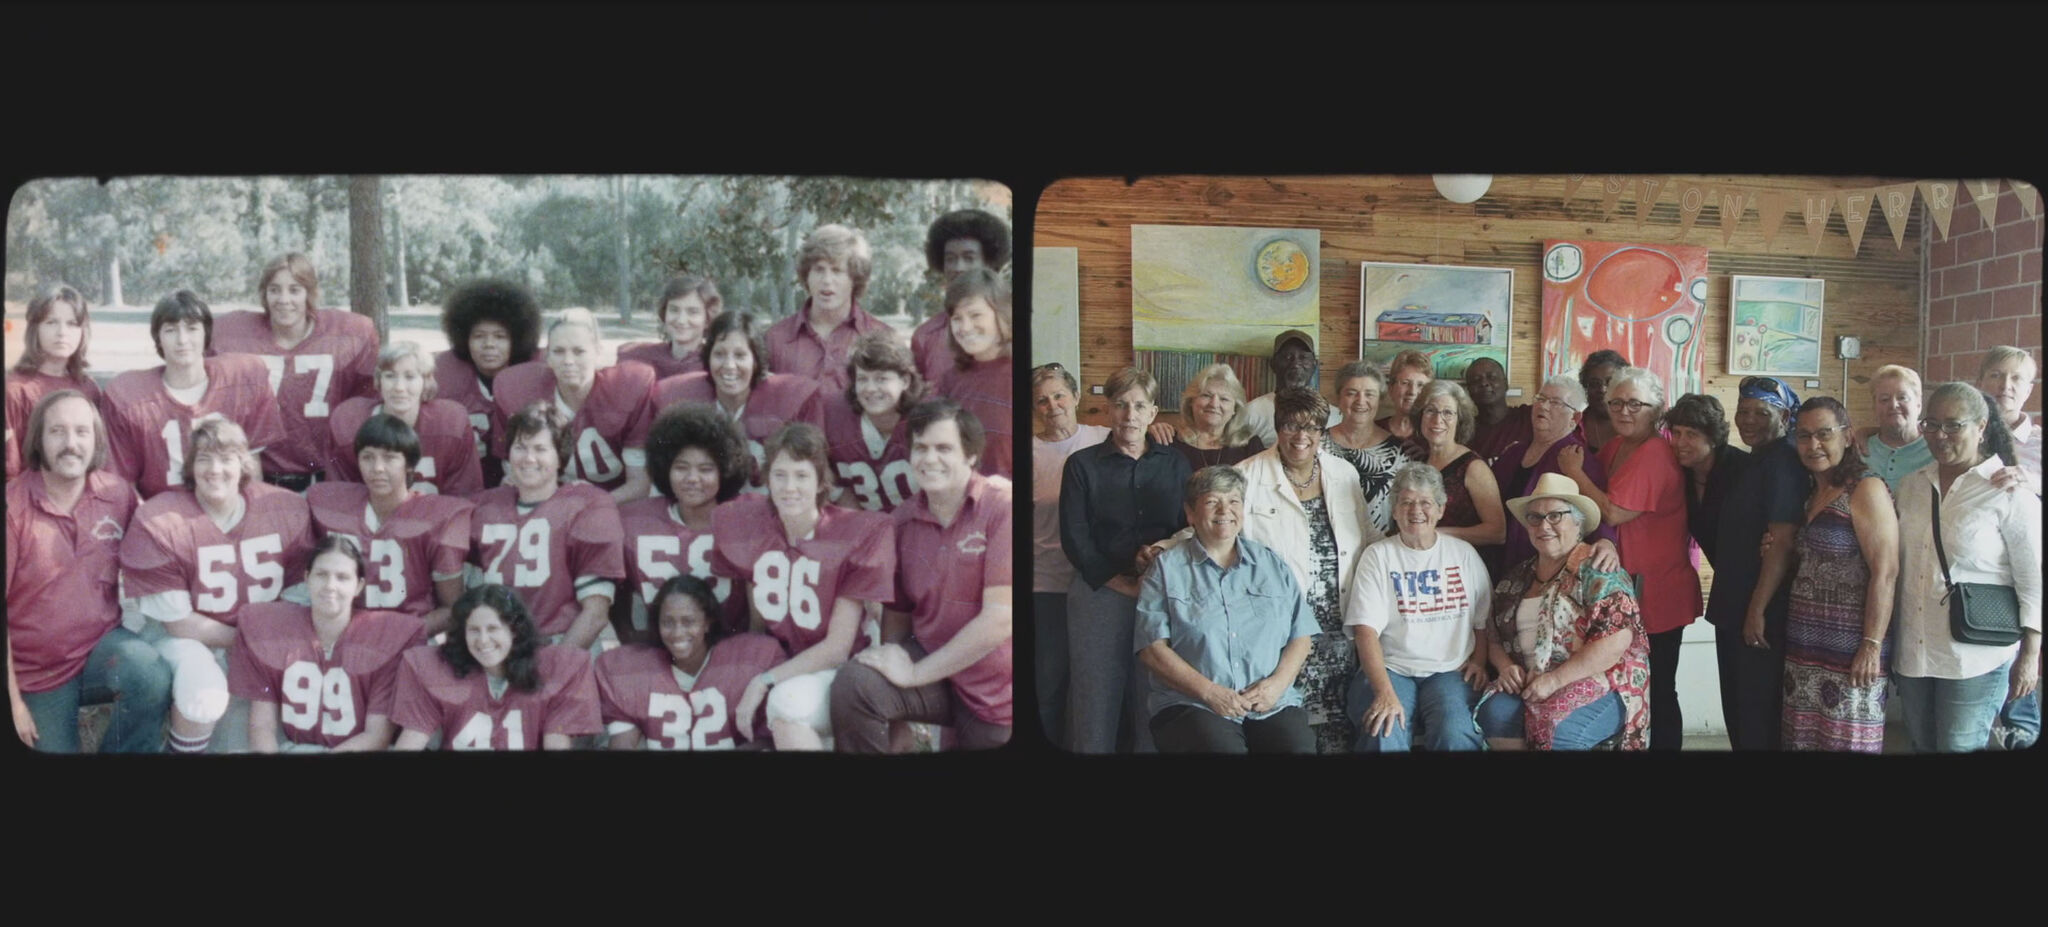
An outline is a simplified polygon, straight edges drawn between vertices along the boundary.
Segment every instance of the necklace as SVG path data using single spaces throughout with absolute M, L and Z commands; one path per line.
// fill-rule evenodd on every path
M 1312 467 L 1308 477 L 1299 481 L 1294 480 L 1291 472 L 1283 461 L 1283 471 L 1291 484 L 1298 490 L 1305 490 L 1319 478 L 1320 462 L 1319 457 L 1312 460 Z
M 1539 572 L 1537 576 L 1540 584 L 1547 585 L 1554 583 L 1563 573 L 1567 564 L 1565 563 L 1560 563 L 1557 569 L 1553 572 L 1552 576 L 1546 579 L 1541 577 Z

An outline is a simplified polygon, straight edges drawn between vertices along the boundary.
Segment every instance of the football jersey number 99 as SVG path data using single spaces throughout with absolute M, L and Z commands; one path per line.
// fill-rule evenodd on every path
M 549 551 L 551 530 L 549 521 L 544 518 L 534 518 L 519 526 L 508 524 L 489 524 L 482 527 L 481 537 L 485 544 L 503 544 L 485 572 L 493 583 L 508 583 L 501 569 L 505 556 L 513 550 L 515 537 L 519 555 L 515 560 L 515 567 L 510 585 L 524 589 L 536 589 L 546 584 L 551 574 Z
M 752 602 L 765 621 L 775 623 L 793 615 L 797 627 L 814 631 L 821 623 L 820 605 L 816 590 L 821 570 L 820 563 L 800 554 L 793 566 L 783 551 L 771 550 L 761 555 L 755 563 L 752 582 Z
M 356 721 L 349 677 L 340 666 L 332 667 L 323 674 L 315 663 L 298 660 L 283 672 L 280 690 L 283 697 L 281 716 L 286 724 L 303 731 L 312 731 L 317 720 L 323 734 L 334 736 L 345 735 L 354 730 Z

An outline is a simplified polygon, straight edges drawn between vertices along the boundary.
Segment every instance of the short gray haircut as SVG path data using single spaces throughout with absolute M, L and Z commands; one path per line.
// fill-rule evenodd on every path
M 1939 384 L 1930 394 L 1926 403 L 1927 414 L 1932 414 L 1932 409 L 1938 404 L 1953 404 L 1970 419 L 1980 423 L 1987 423 L 1993 416 L 1991 410 L 1985 401 L 1983 392 L 1973 384 L 1958 381 Z
M 434 399 L 439 391 L 433 363 L 419 343 L 411 341 L 394 341 L 382 347 L 379 352 L 376 368 L 379 373 L 393 369 L 399 360 L 409 357 L 415 360 L 422 374 L 423 384 L 419 401 L 422 405 Z
M 1629 366 L 1617 370 L 1608 380 L 1605 390 L 1606 396 L 1611 400 L 1618 388 L 1624 385 L 1632 385 L 1645 399 L 1638 400 L 1653 403 L 1652 428 L 1660 420 L 1667 407 L 1663 385 L 1654 373 L 1644 368 Z
M 1194 472 L 1188 479 L 1184 487 L 1184 505 L 1191 506 L 1203 495 L 1219 492 L 1235 492 L 1242 498 L 1248 482 L 1242 472 L 1235 467 L 1223 465 L 1205 467 Z
M 1068 392 L 1078 397 L 1079 393 L 1079 382 L 1074 373 L 1057 363 L 1050 363 L 1035 368 L 1030 379 L 1030 388 L 1034 395 L 1043 381 L 1057 377 L 1064 383 Z
M 1577 412 L 1584 412 L 1588 403 L 1588 398 L 1583 386 L 1575 376 L 1561 374 L 1546 377 L 1539 386 L 1539 394 L 1541 388 L 1554 386 L 1562 391 L 1569 408 Z
M 1425 462 L 1414 461 L 1405 464 L 1396 471 L 1388 491 L 1394 497 L 1407 490 L 1427 490 L 1440 508 L 1448 501 L 1441 472 Z
M 1386 375 L 1378 366 L 1370 361 L 1360 359 L 1348 363 L 1339 368 L 1334 379 L 1339 391 L 1348 380 L 1359 378 L 1367 378 L 1374 381 L 1383 395 L 1386 391 Z
M 1981 363 L 1977 378 L 1980 382 L 1983 377 L 1993 366 L 2016 359 L 2024 362 L 2026 366 L 2035 369 L 2038 374 L 2039 368 L 2029 351 L 2012 346 L 2000 345 L 1987 350 Z

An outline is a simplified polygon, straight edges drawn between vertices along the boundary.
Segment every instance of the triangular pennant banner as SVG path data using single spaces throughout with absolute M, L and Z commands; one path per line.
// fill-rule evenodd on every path
M 1814 191 L 1805 193 L 1801 198 L 1803 220 L 1811 238 L 1813 248 L 1816 253 L 1837 196 L 1833 191 Z
M 1654 208 L 1660 194 L 1668 179 L 1661 177 L 1643 177 L 1637 179 L 1635 203 L 1636 222 L 1639 228 Z
M 1903 239 L 1910 216 L 1914 184 L 1908 182 L 1881 187 L 1877 189 L 1878 204 L 1895 239 L 1895 249 L 1903 249 Z
M 1921 180 L 1918 184 L 1922 202 L 1929 217 L 1933 219 L 1943 241 L 1948 240 L 1951 215 L 1955 204 L 1956 182 L 1947 180 Z
M 2032 184 L 2021 181 L 2008 179 L 2008 183 L 2018 195 L 2021 208 L 2025 217 L 2030 218 L 2036 215 L 2039 209 L 2039 192 Z
M 1568 203 L 1573 199 L 1588 175 L 1584 174 L 1568 174 L 1565 178 L 1565 184 L 1563 196 L 1564 202 Z
M 1762 228 L 1766 245 L 1770 244 L 1785 218 L 1787 208 L 1792 197 L 1789 192 L 1777 190 L 1759 190 L 1753 195 Z
M 1839 193 L 1845 225 L 1851 241 L 1851 253 L 1853 257 L 1860 248 L 1860 241 L 1871 214 L 1871 207 L 1875 198 L 1875 190 L 1850 190 Z
M 1694 182 L 1687 182 L 1678 187 L 1678 198 L 1680 214 L 1680 226 L 1678 238 L 1682 242 L 1695 223 L 1701 210 L 1710 201 L 1711 187 Z
M 1602 195 L 1602 205 L 1604 220 L 1611 221 L 1617 209 L 1622 192 L 1630 186 L 1631 178 L 1623 175 L 1609 175 L 1603 178 Z
M 1723 187 L 1714 191 L 1719 202 L 1720 223 L 1722 228 L 1724 246 L 1731 240 L 1733 232 L 1752 197 L 1746 190 Z
M 1997 204 L 2001 181 L 1995 178 L 1978 180 L 1964 180 L 1963 184 L 1972 196 L 1987 229 L 1993 228 L 1996 224 Z

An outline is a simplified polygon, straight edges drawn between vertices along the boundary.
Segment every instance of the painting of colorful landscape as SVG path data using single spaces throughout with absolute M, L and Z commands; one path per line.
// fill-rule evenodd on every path
M 1821 279 L 1735 275 L 1731 281 L 1728 371 L 1735 376 L 1757 375 L 1809 377 L 1819 376 L 1825 282 Z
M 1320 231 L 1313 229 L 1136 225 L 1131 227 L 1132 287 L 1132 332 L 1136 364 L 1159 379 L 1163 404 L 1172 407 L 1185 384 L 1184 373 L 1218 361 L 1254 371 L 1260 379 L 1243 381 L 1248 395 L 1271 389 L 1263 361 L 1270 355 L 1274 337 L 1292 328 L 1319 338 Z
M 1404 350 L 1420 350 L 1431 358 L 1436 379 L 1463 379 L 1465 368 L 1480 358 L 1492 358 L 1507 370 L 1513 270 L 1505 268 L 1364 262 L 1361 266 L 1361 316 L 1359 357 L 1383 364 Z
M 1704 365 L 1702 325 L 1707 286 L 1708 248 L 1675 245 L 1553 240 L 1544 242 L 1541 333 L 1543 375 L 1576 375 L 1588 355 L 1603 349 L 1617 350 L 1632 364 L 1654 372 L 1670 397 L 1700 391 Z

